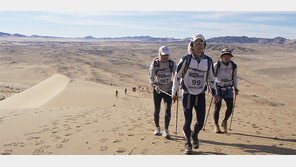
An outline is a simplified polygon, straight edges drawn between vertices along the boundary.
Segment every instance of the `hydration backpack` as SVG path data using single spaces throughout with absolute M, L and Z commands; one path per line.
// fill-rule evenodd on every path
M 214 75 L 216 78 L 219 71 L 222 61 L 220 59 L 217 63 L 217 68 L 214 74 Z M 232 81 L 234 77 L 234 71 L 237 67 L 237 65 L 232 61 L 229 62 L 232 64 Z
M 160 61 L 158 57 L 157 57 L 153 59 L 154 64 L 154 68 L 155 67 L 159 68 L 159 61 Z M 171 72 L 175 72 L 173 71 L 174 67 L 174 63 L 170 58 L 169 63 L 169 67 Z

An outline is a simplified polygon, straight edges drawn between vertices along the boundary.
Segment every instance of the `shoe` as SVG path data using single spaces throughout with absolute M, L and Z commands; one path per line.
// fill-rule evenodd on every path
M 184 153 L 187 154 L 192 154 L 192 147 L 191 143 L 189 143 L 185 145 L 185 148 Z
M 161 135 L 160 131 L 160 127 L 156 127 L 155 132 L 154 130 L 154 135 Z
M 198 136 L 196 136 L 192 133 L 191 132 L 191 137 L 193 141 L 193 147 L 194 149 L 198 149 L 199 147 L 199 141 L 197 137 Z
M 222 133 L 221 129 L 220 131 L 219 125 L 215 125 L 214 130 L 215 133 Z
M 170 139 L 169 129 L 168 131 L 168 129 L 164 129 L 163 132 L 162 136 L 163 136 L 168 139 Z
M 223 132 L 226 133 L 227 133 L 227 121 L 223 120 L 222 124 L 221 125 L 222 129 L 223 127 Z

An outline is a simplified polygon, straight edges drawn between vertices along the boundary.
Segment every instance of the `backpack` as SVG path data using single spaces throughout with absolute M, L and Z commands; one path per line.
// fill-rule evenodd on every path
M 181 78 L 183 78 L 189 67 L 192 57 L 192 55 L 187 55 L 183 58 L 185 58 L 184 62 L 185 60 L 185 66 L 181 74 Z M 207 80 L 208 78 L 208 74 L 211 64 L 212 60 L 207 58 L 208 59 L 208 63 L 207 76 Z
M 185 66 L 181 74 L 181 78 L 184 78 L 184 76 L 188 69 L 192 58 L 192 55 L 187 55 L 182 58 L 186 59 L 184 60 L 185 62 Z M 213 63 L 211 59 L 212 58 L 206 57 L 208 60 L 208 67 L 206 77 L 207 87 L 205 87 L 205 91 L 204 89 L 205 92 L 207 88 L 208 86 L 209 88 L 208 78 L 208 75 L 210 68 L 211 65 L 213 65 Z M 208 87 L 208 91 L 210 91 L 210 90 Z M 183 83 L 182 84 L 183 86 Z
M 217 68 L 214 74 L 215 77 L 217 77 L 218 72 L 220 68 L 222 62 L 220 59 L 217 64 Z M 234 71 L 237 67 L 237 65 L 232 61 L 229 62 L 232 64 L 232 81 L 234 78 Z
M 153 59 L 154 65 L 152 66 L 159 68 L 159 61 L 160 61 L 158 57 L 156 57 Z M 171 72 L 175 72 L 173 71 L 174 67 L 174 63 L 170 58 L 169 63 L 169 67 Z

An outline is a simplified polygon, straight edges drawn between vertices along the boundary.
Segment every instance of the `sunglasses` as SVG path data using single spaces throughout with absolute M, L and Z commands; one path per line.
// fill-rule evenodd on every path
M 160 56 L 170 56 L 167 54 L 163 55 Z
M 192 44 L 201 45 L 206 43 L 203 41 L 200 42 L 196 41 L 198 42 L 192 42 L 194 43 Z

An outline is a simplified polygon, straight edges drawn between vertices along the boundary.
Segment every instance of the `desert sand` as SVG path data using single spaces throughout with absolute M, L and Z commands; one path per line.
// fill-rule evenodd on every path
M 184 117 L 180 101 L 178 111 L 177 134 L 175 134 L 177 104 L 172 104 L 172 116 L 170 126 L 171 140 L 158 136 L 153 135 L 154 130 L 152 89 L 149 85 L 148 76 L 148 69 L 152 60 L 157 54 L 159 46 L 166 44 L 171 52 L 171 58 L 177 62 L 186 53 L 187 43 L 131 42 L 91 40 L 30 40 L 15 38 L 1 38 L 0 43 L 0 93 L 3 98 L 0 102 L 0 154 L 5 155 L 140 155 L 184 155 L 184 141 L 182 130 Z M 296 48 L 292 46 L 242 45 L 232 45 L 234 52 L 234 60 L 238 66 L 239 94 L 237 98 L 231 130 L 224 134 L 213 133 L 213 104 L 208 118 L 205 129 L 200 132 L 200 148 L 192 153 L 198 155 L 296 155 L 296 121 L 295 104 L 296 92 L 295 88 L 296 76 Z M 219 53 L 224 45 L 208 45 L 207 53 L 216 62 L 219 58 Z M 160 114 L 160 122 L 162 130 L 164 125 L 164 112 L 163 107 Z M 224 115 L 225 105 L 224 101 L 220 113 L 220 124 Z M 211 96 L 207 93 L 207 112 Z M 115 96 L 115 90 L 119 90 L 119 97 Z M 125 88 L 129 89 L 125 96 L 124 92 Z M 137 88 L 136 92 L 131 91 L 133 87 Z

